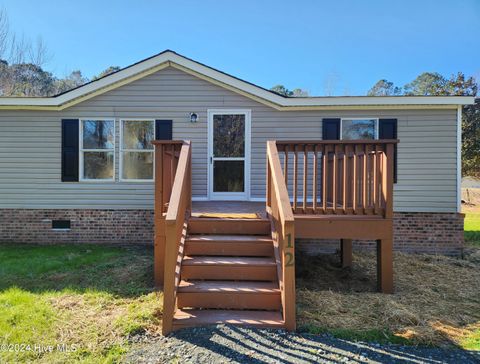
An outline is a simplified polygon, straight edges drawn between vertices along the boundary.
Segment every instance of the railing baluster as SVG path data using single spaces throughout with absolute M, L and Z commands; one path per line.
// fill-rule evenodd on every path
M 393 218 L 393 175 L 394 171 L 393 168 L 394 144 L 386 144 L 385 151 L 386 157 L 384 161 L 384 172 L 383 185 L 385 200 L 385 210 L 384 214 L 385 218 Z
M 329 146 L 327 145 L 323 145 L 322 150 L 322 213 L 325 214 L 327 210 L 327 206 L 328 186 L 328 171 L 329 165 L 328 161 L 329 155 Z
M 345 181 L 344 179 L 345 193 L 345 199 L 344 206 L 345 214 L 348 214 L 351 200 L 351 168 L 350 155 L 349 153 L 350 149 L 350 145 L 346 144 L 345 146 L 344 144 L 344 163 L 345 163 L 344 167 Z
M 170 163 L 169 166 L 170 169 L 169 178 L 170 176 L 169 187 L 171 193 L 171 189 L 172 191 L 174 180 L 175 174 L 173 166 L 174 161 L 174 157 L 173 152 L 172 153 L 174 147 L 171 144 L 169 147 L 169 157 L 170 155 L 169 162 Z
M 317 157 L 318 159 L 317 150 L 318 146 L 316 143 L 313 148 L 314 148 L 313 161 L 313 201 L 312 205 L 313 207 L 313 213 L 316 213 L 317 207 L 317 193 L 318 195 L 317 188 L 318 188 L 317 183 L 318 177 L 317 172 L 318 174 L 318 170 L 317 166 L 318 162 Z
M 303 213 L 306 213 L 307 205 L 307 195 L 308 191 L 307 187 L 308 171 L 308 157 L 307 144 L 304 144 L 303 149 L 303 200 Z
M 366 144 L 363 144 L 363 159 L 362 168 L 363 166 L 362 175 L 362 207 L 365 215 L 366 213 L 367 215 L 367 190 L 368 186 L 367 177 L 367 149 Z
M 377 145 L 375 145 L 373 157 L 373 202 L 374 214 L 377 214 L 378 210 L 378 163 L 379 159 L 378 156 L 379 150 Z
M 284 151 L 284 172 L 285 184 L 288 190 L 288 173 L 289 175 L 288 166 L 288 145 L 286 145 Z
M 353 182 L 352 201 L 353 213 L 357 215 L 358 211 L 357 209 L 358 203 L 357 198 L 358 190 L 357 185 L 358 187 L 358 144 L 353 145 Z
M 336 213 L 337 207 L 337 195 L 338 175 L 338 155 L 337 153 L 338 149 L 338 145 L 335 145 L 334 148 L 333 158 L 332 187 L 333 213 Z
M 297 202 L 298 182 L 298 160 L 297 145 L 294 145 L 294 162 L 293 189 L 293 209 L 295 213 L 297 210 Z
M 373 149 L 371 144 L 366 144 L 367 164 L 367 212 L 368 214 L 372 214 L 374 209 L 373 208 L 373 181 L 372 170 L 374 159 L 373 161 L 373 156 L 372 151 Z
M 347 193 L 348 167 L 348 163 L 347 146 L 343 144 L 343 213 L 346 214 L 347 212 Z

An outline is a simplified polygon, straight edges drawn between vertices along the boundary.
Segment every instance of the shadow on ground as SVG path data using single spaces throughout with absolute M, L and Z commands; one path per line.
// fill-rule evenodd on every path
M 241 363 L 307 363 L 330 362 L 350 362 L 365 363 L 369 362 L 396 363 L 478 363 L 480 357 L 476 353 L 455 349 L 426 348 L 407 346 L 372 344 L 338 339 L 325 335 L 316 335 L 291 333 L 280 330 L 263 330 L 220 325 L 215 327 L 205 328 L 194 328 L 181 330 L 166 337 L 145 340 L 144 344 L 136 342 L 127 358 L 127 362 L 143 363 L 148 362 L 156 363 L 173 361 L 186 362 L 223 362 L 227 361 Z

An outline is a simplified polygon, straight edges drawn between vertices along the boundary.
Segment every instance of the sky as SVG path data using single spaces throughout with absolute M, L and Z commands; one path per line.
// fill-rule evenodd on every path
M 0 0 L 0 5 L 8 13 L 11 30 L 34 40 L 40 36 L 45 42 L 52 56 L 44 68 L 61 78 L 77 68 L 89 78 L 112 65 L 124 67 L 167 49 L 173 50 L 188 57 L 266 88 L 282 83 L 289 89 L 303 88 L 313 95 L 364 95 L 377 80 L 386 79 L 402 86 L 424 71 L 438 72 L 446 76 L 460 71 L 480 79 L 480 0 L 276 0 L 217 0 L 184 1 L 124 0 L 56 0 L 29 1 L 23 0 Z

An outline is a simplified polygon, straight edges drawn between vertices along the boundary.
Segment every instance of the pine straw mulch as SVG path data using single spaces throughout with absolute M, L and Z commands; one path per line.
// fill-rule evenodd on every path
M 406 338 L 412 344 L 434 345 L 459 344 L 480 329 L 480 250 L 475 250 L 463 259 L 443 256 L 395 254 L 394 258 L 395 280 L 395 294 L 391 295 L 377 293 L 375 289 L 376 281 L 376 259 L 373 253 L 355 253 L 353 268 L 341 269 L 338 256 L 328 255 L 309 257 L 299 254 L 297 258 L 297 308 L 299 325 L 313 326 L 328 330 L 346 330 L 354 332 L 365 332 L 371 330 L 377 330 Z

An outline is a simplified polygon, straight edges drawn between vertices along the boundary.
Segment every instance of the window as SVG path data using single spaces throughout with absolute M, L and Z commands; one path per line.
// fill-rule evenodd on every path
M 115 124 L 114 120 L 88 119 L 81 120 L 80 135 L 80 179 L 86 181 L 99 181 L 97 180 L 112 181 L 115 179 L 114 165 L 115 151 Z
M 378 137 L 378 119 L 341 119 L 341 139 L 344 140 L 375 139 L 379 138 Z
M 121 166 L 120 179 L 124 181 L 153 181 L 154 150 L 152 142 L 155 138 L 155 124 L 154 120 L 149 120 L 134 119 L 130 120 L 121 120 L 121 147 L 120 154 Z

